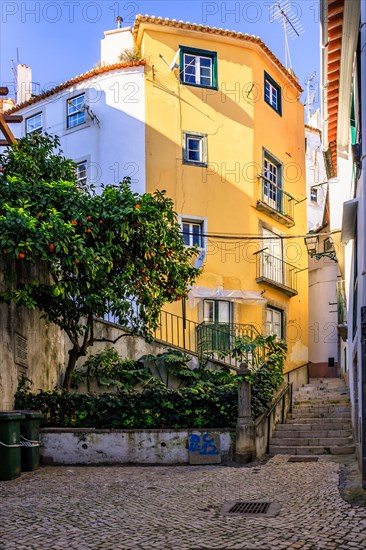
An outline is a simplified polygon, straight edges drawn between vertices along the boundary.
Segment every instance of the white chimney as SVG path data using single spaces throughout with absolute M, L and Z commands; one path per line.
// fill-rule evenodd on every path
M 31 68 L 23 64 L 19 64 L 17 67 L 17 104 L 23 103 L 31 98 L 32 94 L 32 73 Z
M 123 28 L 119 28 L 109 31 L 104 32 L 105 37 L 101 41 L 101 66 L 117 63 L 119 62 L 119 56 L 123 50 L 133 48 L 133 36 L 131 27 L 125 27 Z

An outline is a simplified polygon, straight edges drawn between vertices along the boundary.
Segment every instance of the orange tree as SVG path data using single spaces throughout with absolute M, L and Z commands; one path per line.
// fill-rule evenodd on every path
M 71 376 L 77 361 L 95 341 L 94 330 L 95 319 L 112 313 L 128 331 L 149 338 L 158 324 L 160 311 L 164 304 L 185 298 L 188 284 L 193 283 L 198 273 L 190 264 L 196 250 L 186 248 L 181 237 L 172 201 L 161 192 L 141 195 L 132 192 L 127 177 L 121 184 L 103 186 L 100 194 L 90 190 L 79 190 L 76 183 L 73 162 L 61 156 L 58 138 L 45 135 L 33 134 L 12 146 L 0 159 L 2 170 L 0 177 L 0 251 L 5 267 L 15 261 L 23 265 L 22 271 L 28 273 L 27 279 L 2 289 L 0 296 L 1 301 L 40 310 L 42 316 L 60 327 L 72 341 L 63 386 L 69 390 Z M 32 265 L 36 264 L 42 269 L 34 270 Z

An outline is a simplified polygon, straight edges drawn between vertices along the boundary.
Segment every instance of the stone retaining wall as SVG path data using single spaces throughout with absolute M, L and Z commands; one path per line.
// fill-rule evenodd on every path
M 135 430 L 110 430 L 55 428 L 46 428 L 41 430 L 41 459 L 43 464 L 85 465 L 112 464 L 189 464 L 188 437 L 190 433 L 200 433 L 219 434 L 222 461 L 230 460 L 233 454 L 233 444 L 229 430 L 221 429 L 199 430 L 171 430 L 167 429 Z

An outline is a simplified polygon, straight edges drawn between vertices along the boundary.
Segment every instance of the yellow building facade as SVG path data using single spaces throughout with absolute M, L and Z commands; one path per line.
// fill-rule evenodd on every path
M 196 245 L 203 253 L 203 271 L 191 292 L 185 310 L 187 320 L 198 325 L 230 325 L 238 335 L 242 327 L 254 326 L 261 334 L 276 334 L 288 344 L 287 370 L 291 370 L 308 362 L 308 287 L 307 256 L 302 236 L 306 234 L 306 203 L 304 117 L 303 107 L 299 98 L 301 89 L 293 74 L 287 70 L 260 39 L 242 34 L 145 16 L 138 16 L 134 28 L 134 40 L 145 60 L 146 166 L 146 190 L 164 189 L 174 201 L 186 245 Z M 172 315 L 182 316 L 182 304 L 176 303 L 167 308 Z

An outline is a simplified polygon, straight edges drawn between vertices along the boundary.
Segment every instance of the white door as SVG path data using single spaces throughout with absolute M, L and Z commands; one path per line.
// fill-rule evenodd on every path
M 263 228 L 262 230 L 263 238 L 263 249 L 265 249 L 262 254 L 262 268 L 263 276 L 282 285 L 284 281 L 283 270 L 283 263 L 282 242 L 276 234 L 267 229 Z

